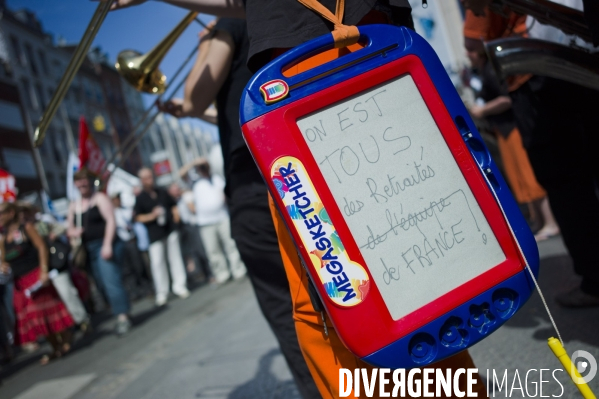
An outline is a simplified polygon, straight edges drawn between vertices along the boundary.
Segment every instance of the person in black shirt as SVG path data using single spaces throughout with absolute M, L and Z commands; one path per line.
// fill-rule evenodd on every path
M 164 189 L 154 187 L 154 179 L 152 171 L 148 168 L 142 168 L 138 174 L 142 184 L 143 190 L 136 198 L 136 202 L 134 207 L 135 221 L 145 224 L 148 231 L 150 245 L 149 250 L 151 269 L 155 287 L 156 295 L 155 301 L 157 306 L 163 306 L 167 302 L 169 290 L 169 276 L 166 267 L 166 258 L 168 258 L 172 280 L 172 291 L 181 298 L 186 298 L 190 295 L 187 286 L 187 279 L 179 242 L 179 234 L 175 227 L 179 220 L 179 215 L 176 202 Z
M 116 235 L 116 225 L 114 217 L 114 210 L 109 198 L 103 192 L 93 192 L 92 176 L 84 167 L 74 174 L 74 183 L 81 195 L 80 199 L 70 203 L 68 215 L 68 226 L 67 235 L 73 240 L 80 240 L 86 249 L 86 253 L 96 283 L 108 299 L 113 314 L 117 316 L 115 330 L 118 335 L 126 334 L 132 325 L 127 315 L 131 309 L 128 295 L 123 285 L 121 266 L 118 262 L 124 243 Z
M 536 178 L 526 150 L 523 145 L 521 135 L 516 125 L 516 121 L 512 108 L 512 101 L 509 95 L 507 82 L 500 82 L 491 64 L 487 59 L 482 41 L 465 37 L 465 47 L 472 66 L 480 75 L 482 86 L 477 94 L 479 98 L 485 101 L 483 105 L 470 105 L 469 111 L 473 118 L 480 120 L 484 119 L 490 124 L 490 129 L 496 136 L 505 175 L 516 199 L 520 204 L 528 206 L 533 231 L 538 242 L 559 234 L 559 228 L 551 211 L 547 194 Z
M 200 45 L 198 59 L 186 82 L 184 99 L 178 99 L 161 105 L 162 109 L 177 117 L 194 116 L 209 120 L 213 117 L 205 113 L 206 108 L 216 99 L 217 117 L 224 163 L 226 186 L 231 222 L 231 232 L 243 261 L 246 267 L 262 312 L 273 330 L 299 390 L 304 398 L 318 398 L 319 394 L 300 350 L 292 316 L 292 304 L 290 290 L 279 250 L 277 236 L 269 211 L 267 188 L 243 139 L 238 120 L 241 93 L 252 75 L 245 65 L 249 44 L 244 20 L 223 18 L 217 22 L 211 34 L 206 35 Z

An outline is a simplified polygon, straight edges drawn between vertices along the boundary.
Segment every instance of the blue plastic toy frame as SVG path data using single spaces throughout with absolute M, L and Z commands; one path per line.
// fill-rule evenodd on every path
M 248 84 L 241 100 L 240 121 L 242 125 L 254 119 L 358 75 L 405 56 L 414 55 L 421 60 L 470 152 L 479 167 L 479 171 L 486 179 L 489 189 L 494 193 L 525 259 L 534 274 L 538 276 L 539 260 L 537 245 L 531 232 L 498 168 L 493 161 L 483 141 L 437 55 L 428 43 L 412 30 L 388 25 L 368 25 L 359 27 L 364 48 L 292 77 L 284 77 L 282 69 L 335 46 L 331 35 L 327 34 L 305 43 L 285 53 L 261 69 Z M 424 326 L 416 331 L 364 357 L 365 361 L 378 367 L 399 368 L 420 367 L 452 355 L 478 342 L 500 327 L 527 301 L 534 289 L 534 285 L 527 270 L 523 270 Z M 286 81 L 290 89 L 288 96 L 277 102 L 267 105 L 260 92 L 260 86 L 275 79 Z M 464 330 L 468 338 L 465 343 L 462 338 Z M 263 176 L 268 180 L 268 172 L 263 169 Z

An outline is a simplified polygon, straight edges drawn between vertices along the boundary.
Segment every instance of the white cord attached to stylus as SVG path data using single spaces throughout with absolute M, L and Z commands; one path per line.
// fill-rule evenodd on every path
M 481 170 L 484 177 L 493 194 L 496 201 L 499 207 L 500 208 L 516 244 L 521 255 L 524 260 L 526 269 L 527 269 L 532 279 L 551 322 L 560 342 L 561 342 L 562 346 L 564 345 L 561 335 L 549 308 L 541 289 L 535 276 L 522 249 L 518 240 L 514 232 L 501 203 L 492 185 L 487 176 L 487 173 L 491 173 L 491 169 L 487 168 L 486 170 Z

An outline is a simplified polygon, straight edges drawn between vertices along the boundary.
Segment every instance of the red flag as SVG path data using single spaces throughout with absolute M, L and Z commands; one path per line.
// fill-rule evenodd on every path
M 84 116 L 80 116 L 79 133 L 79 154 L 80 168 L 86 167 L 91 173 L 99 177 L 105 167 L 106 161 L 99 146 L 95 141 L 93 137 L 89 132 Z M 105 170 L 101 179 L 107 180 L 109 172 Z M 106 180 L 103 184 L 106 186 Z

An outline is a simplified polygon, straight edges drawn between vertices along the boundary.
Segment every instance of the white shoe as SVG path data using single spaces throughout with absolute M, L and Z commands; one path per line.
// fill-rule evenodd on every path
M 155 302 L 156 306 L 159 307 L 166 305 L 168 300 L 166 296 L 157 296 Z
M 215 277 L 215 281 L 219 284 L 221 285 L 228 281 L 231 277 L 231 274 L 229 273 L 225 274 Z
M 184 291 L 176 294 L 180 299 L 185 299 L 189 297 L 190 296 L 190 292 L 187 290 Z
M 239 280 L 243 278 L 247 275 L 247 271 L 244 270 L 242 273 L 234 274 L 233 277 L 234 280 Z

